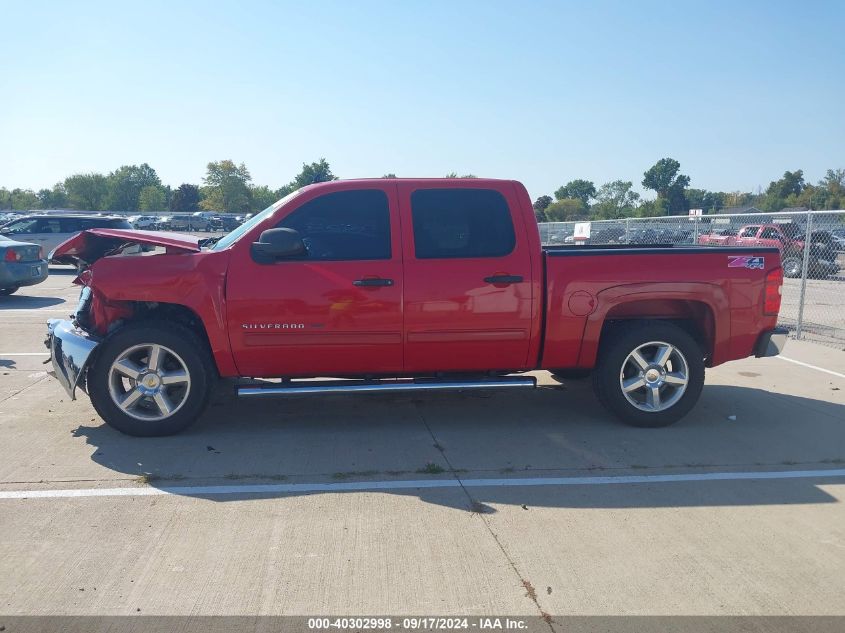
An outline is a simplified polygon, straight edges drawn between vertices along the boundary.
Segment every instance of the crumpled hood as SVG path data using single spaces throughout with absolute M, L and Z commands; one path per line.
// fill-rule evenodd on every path
M 165 247 L 168 253 L 182 253 L 197 252 L 201 251 L 200 238 L 178 233 L 167 232 L 101 228 L 82 231 L 59 245 L 50 253 L 49 258 L 51 262 L 70 264 L 84 263 L 89 265 L 119 247 L 130 244 L 150 245 Z

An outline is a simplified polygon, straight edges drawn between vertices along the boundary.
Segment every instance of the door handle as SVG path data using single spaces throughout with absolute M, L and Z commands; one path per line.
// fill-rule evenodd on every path
M 518 275 L 494 275 L 496 276 L 485 277 L 484 280 L 486 283 L 495 284 L 508 284 L 519 283 L 523 281 L 523 277 Z
M 376 287 L 391 286 L 395 283 L 392 279 L 376 278 L 366 278 L 353 281 L 353 285 L 360 287 Z

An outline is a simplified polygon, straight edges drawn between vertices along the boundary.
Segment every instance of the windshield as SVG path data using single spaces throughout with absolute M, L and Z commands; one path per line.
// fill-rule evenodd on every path
M 299 194 L 299 189 L 287 195 L 264 210 L 257 214 L 223 237 L 212 246 L 209 250 L 216 251 L 225 249 L 240 239 L 247 232 L 270 216 L 282 206 Z

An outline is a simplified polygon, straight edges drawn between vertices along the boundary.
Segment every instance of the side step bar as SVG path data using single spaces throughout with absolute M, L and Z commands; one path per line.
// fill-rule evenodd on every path
M 508 376 L 468 380 L 458 379 L 422 379 L 416 378 L 381 380 L 309 380 L 289 381 L 258 386 L 252 385 L 236 387 L 236 396 L 241 397 L 284 396 L 299 396 L 325 394 L 370 393 L 461 390 L 475 390 L 529 388 L 536 388 L 536 378 L 529 376 Z

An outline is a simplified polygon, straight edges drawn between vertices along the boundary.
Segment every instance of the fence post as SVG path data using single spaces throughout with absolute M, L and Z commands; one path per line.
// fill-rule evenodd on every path
M 693 216 L 694 220 L 694 239 L 693 244 L 696 245 L 698 244 L 699 232 L 699 216 Z
M 625 243 L 628 244 L 629 242 L 629 232 L 630 218 L 626 218 L 625 221 Z
M 802 269 L 799 303 L 796 330 L 796 339 L 801 339 L 803 327 L 803 317 L 805 302 L 806 287 L 809 269 L 809 263 L 811 247 L 811 241 L 813 218 L 812 212 L 807 213 L 806 231 L 804 241 Z

